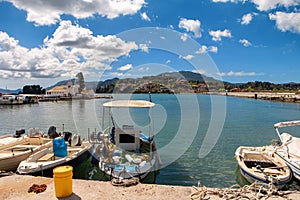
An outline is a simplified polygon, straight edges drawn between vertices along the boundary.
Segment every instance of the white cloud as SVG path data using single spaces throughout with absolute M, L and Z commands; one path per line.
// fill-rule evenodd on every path
M 256 4 L 258 10 L 263 11 L 267 11 L 275 8 L 278 7 L 282 6 L 287 7 L 298 5 L 300 2 L 300 0 L 252 0 L 253 3 Z
M 237 72 L 229 71 L 228 73 L 222 72 L 218 73 L 219 76 L 254 76 L 261 75 L 254 72 L 242 72 L 244 71 Z
M 194 58 L 194 56 L 189 54 L 190 55 L 182 56 L 181 55 L 178 57 L 186 60 L 189 60 L 193 58 Z
M 214 46 L 210 46 L 208 49 L 209 52 L 217 53 L 218 51 L 218 47 Z
M 0 69 L 2 73 L 0 73 L 0 78 L 11 78 L 15 77 L 30 78 L 43 78 L 66 77 L 74 77 L 77 73 L 81 71 L 85 73 L 96 70 L 100 71 L 111 67 L 107 63 L 115 61 L 119 56 L 128 56 L 131 51 L 139 49 L 134 42 L 126 42 L 112 35 L 104 36 L 99 35 L 93 36 L 91 31 L 88 29 L 73 25 L 70 21 L 62 21 L 59 26 L 50 38 L 45 38 L 42 47 L 29 49 L 19 45 L 18 41 L 11 37 L 6 32 L 0 32 Z
M 168 64 L 171 63 L 171 60 L 168 60 L 164 63 Z
M 180 36 L 182 37 L 180 37 L 183 42 L 185 42 L 188 38 L 188 37 L 187 33 L 185 33 Z
M 212 40 L 215 41 L 221 41 L 221 37 L 226 37 L 230 38 L 232 37 L 231 32 L 230 30 L 226 29 L 222 31 L 221 30 L 213 31 L 209 31 L 209 34 L 213 37 Z
M 183 18 L 181 20 L 180 18 L 179 26 L 178 24 L 179 28 L 182 28 L 186 30 L 187 31 L 193 32 L 196 38 L 197 37 L 201 37 L 200 27 L 201 23 L 199 20 L 191 20 Z
M 274 14 L 269 14 L 270 21 L 271 20 L 275 20 L 277 28 L 283 32 L 289 31 L 291 32 L 300 34 L 300 13 L 294 13 L 296 12 L 288 13 L 281 12 L 277 12 Z
M 201 54 L 210 52 L 217 53 L 218 51 L 218 47 L 214 46 L 210 46 L 208 47 L 204 45 L 203 45 L 199 48 L 200 49 L 196 51 L 196 54 Z
M 133 68 L 132 64 L 127 64 L 119 68 L 117 69 L 121 71 L 126 71 L 132 69 Z
M 139 48 L 144 52 L 148 52 L 147 53 L 149 52 L 149 48 L 147 44 L 139 44 Z
M 118 77 L 122 77 L 125 75 L 123 73 L 117 72 L 110 72 L 109 75 L 111 76 Z
M 24 1 L 16 0 L 5 0 L 10 2 L 17 8 L 21 10 L 25 10 L 27 13 L 27 21 L 33 22 L 37 25 L 48 25 L 55 24 L 61 20 L 60 16 L 64 14 L 71 15 L 78 19 L 86 18 L 91 17 L 95 14 L 106 17 L 110 19 L 116 18 L 121 15 L 132 15 L 137 13 L 146 3 L 144 0 L 80 0 L 66 0 L 62 1 L 28 0 Z
M 147 12 L 144 12 L 140 14 L 141 18 L 146 21 L 151 21 L 147 14 L 145 13 Z
M 252 45 L 251 42 L 250 42 L 246 39 L 242 39 L 238 41 L 243 45 L 243 46 L 248 47 Z
M 241 22 L 242 25 L 247 25 L 251 23 L 249 22 L 251 22 L 253 18 L 253 14 L 252 13 L 248 13 L 248 14 L 243 15 Z

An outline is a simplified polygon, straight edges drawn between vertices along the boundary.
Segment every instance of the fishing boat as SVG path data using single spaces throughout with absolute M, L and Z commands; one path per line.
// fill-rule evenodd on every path
M 19 163 L 27 158 L 32 154 L 33 154 L 38 151 L 48 147 L 51 145 L 51 140 L 48 138 L 43 137 L 43 136 L 38 129 L 29 129 L 29 133 L 28 135 L 20 136 L 21 137 L 10 136 L 6 135 L 0 139 L 0 142 L 2 142 L 2 145 L 0 145 L 0 171 L 14 171 L 18 168 Z
M 149 119 L 148 137 L 135 125 L 127 124 L 118 125 L 114 120 L 112 113 L 112 109 L 152 109 L 155 105 L 154 103 L 142 100 L 117 100 L 115 101 L 111 101 L 103 104 L 103 113 L 105 113 L 105 109 L 109 109 L 108 116 L 109 125 L 104 129 L 104 117 L 103 115 L 102 128 L 103 132 L 89 134 L 89 138 L 90 142 L 98 145 L 93 156 L 98 162 L 97 164 L 102 172 L 104 172 L 109 179 L 115 179 L 122 180 L 136 178 L 142 180 L 152 171 L 157 170 L 160 162 L 159 156 L 156 149 L 156 144 L 154 138 L 154 133 L 153 119 L 151 124 L 151 119 Z M 113 112 L 118 114 L 117 112 Z
M 269 184 L 270 183 L 276 186 L 281 187 L 288 183 L 292 177 L 292 173 L 288 166 L 285 164 L 284 160 L 279 157 L 279 156 L 275 154 L 275 149 L 271 146 L 255 147 L 250 147 L 242 146 L 238 147 L 235 153 L 235 157 L 237 161 L 240 168 L 240 171 L 243 177 L 250 183 L 257 181 Z
M 92 151 L 92 145 L 87 141 L 81 141 L 79 135 L 75 135 L 70 139 L 66 139 L 66 136 L 62 137 L 58 137 L 52 140 L 51 144 L 49 147 L 36 152 L 20 163 L 17 169 L 17 174 L 30 175 L 51 177 L 53 176 L 53 169 L 58 166 L 67 165 L 71 166 L 75 168 L 85 161 L 90 157 L 90 151 Z
M 291 134 L 285 132 L 281 133 L 279 130 L 279 128 L 295 126 L 299 126 L 300 125 L 300 121 L 288 121 L 286 122 L 281 122 L 274 124 L 274 127 L 280 139 L 280 143 L 282 143 L 278 146 L 276 146 L 276 155 L 277 155 L 284 160 L 287 165 L 289 166 L 292 171 L 295 178 L 299 180 L 300 180 L 300 138 L 292 136 Z

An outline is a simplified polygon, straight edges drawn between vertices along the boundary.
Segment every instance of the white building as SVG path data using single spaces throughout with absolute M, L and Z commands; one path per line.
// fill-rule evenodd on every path
M 46 95 L 48 96 L 65 97 L 70 96 L 74 96 L 79 93 L 78 92 L 79 85 L 73 85 L 71 81 L 70 82 L 69 80 L 68 85 L 57 86 L 51 89 L 46 91 Z

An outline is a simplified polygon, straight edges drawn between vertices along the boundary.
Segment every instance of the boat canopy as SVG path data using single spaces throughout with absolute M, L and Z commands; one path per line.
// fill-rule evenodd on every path
M 274 124 L 274 128 L 277 129 L 282 127 L 293 126 L 299 126 L 300 124 L 300 120 L 296 121 L 293 121 L 281 122 Z
M 111 101 L 103 104 L 104 107 L 113 108 L 145 108 L 151 108 L 155 106 L 155 104 L 151 102 L 143 100 L 117 100 L 115 101 Z

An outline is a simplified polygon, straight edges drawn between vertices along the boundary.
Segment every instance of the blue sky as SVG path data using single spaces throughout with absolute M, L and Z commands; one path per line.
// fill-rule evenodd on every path
M 231 82 L 268 81 L 277 83 L 300 82 L 300 0 L 209 0 L 205 1 L 193 0 L 166 0 L 162 1 L 146 0 L 82 0 L 72 1 L 34 0 L 23 1 L 15 0 L 1 0 L 0 5 L 0 88 L 18 89 L 27 84 L 39 84 L 45 88 L 60 80 L 64 80 L 75 77 L 78 72 L 83 72 L 85 79 L 89 81 L 102 80 L 116 76 L 120 78 L 137 77 L 170 71 L 189 70 Z

